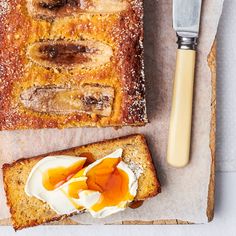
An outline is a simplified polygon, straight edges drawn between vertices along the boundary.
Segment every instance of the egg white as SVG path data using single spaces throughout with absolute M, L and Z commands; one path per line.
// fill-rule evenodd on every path
M 77 209 L 64 193 L 59 188 L 52 191 L 49 191 L 43 187 L 43 173 L 47 170 L 52 168 L 61 167 L 68 167 L 81 160 L 87 159 L 83 157 L 77 157 L 62 155 L 58 156 L 49 156 L 44 158 L 37 163 L 32 169 L 27 180 L 25 187 L 25 191 L 27 195 L 31 197 L 35 197 L 49 204 L 52 209 L 59 214 L 69 214 L 77 211 Z
M 118 158 L 122 156 L 123 149 L 117 149 L 116 151 L 94 162 L 85 168 L 84 175 L 80 177 L 76 178 L 72 178 L 58 188 L 52 191 L 49 191 L 45 189 L 42 183 L 42 173 L 50 168 L 54 168 L 59 166 L 63 166 L 67 167 L 73 164 L 79 160 L 79 158 L 84 159 L 83 157 L 61 156 L 46 157 L 37 163 L 32 170 L 29 176 L 25 187 L 25 191 L 28 196 L 33 196 L 45 202 L 47 202 L 54 211 L 59 214 L 69 214 L 82 211 L 77 209 L 77 205 L 83 206 L 94 218 L 103 218 L 115 213 L 125 210 L 129 202 L 130 201 L 124 201 L 120 202 L 117 206 L 113 206 L 105 207 L 99 211 L 93 211 L 92 208 L 99 200 L 101 196 L 101 193 L 97 191 L 87 190 L 83 190 L 79 192 L 79 199 L 69 198 L 66 193 L 68 192 L 68 187 L 70 183 L 78 181 L 83 181 L 87 179 L 86 175 L 88 172 L 90 170 L 97 165 L 107 158 Z M 138 187 L 138 179 L 134 173 L 125 162 L 121 161 L 116 167 L 126 172 L 128 176 L 129 180 L 129 191 L 132 196 L 136 196 Z

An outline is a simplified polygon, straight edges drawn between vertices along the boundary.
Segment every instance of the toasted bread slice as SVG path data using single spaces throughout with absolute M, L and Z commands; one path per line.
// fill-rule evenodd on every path
M 46 154 L 26 159 L 21 159 L 11 164 L 3 164 L 3 170 L 4 186 L 7 199 L 7 203 L 10 209 L 12 222 L 14 229 L 17 230 L 24 228 L 38 225 L 67 217 L 67 215 L 59 215 L 51 209 L 49 205 L 41 201 L 34 197 L 28 197 L 24 190 L 25 184 L 33 166 L 41 159 L 49 155 L 69 155 L 78 156 L 82 153 L 88 152 L 92 154 L 96 160 L 105 156 L 119 148 L 123 148 L 123 155 L 122 157 L 123 161 L 138 168 L 142 168 L 142 173 L 139 178 L 138 185 L 138 191 L 134 201 L 144 200 L 157 195 L 160 191 L 160 184 L 157 178 L 151 156 L 144 136 L 139 134 L 119 138 L 90 144 L 70 149 Z

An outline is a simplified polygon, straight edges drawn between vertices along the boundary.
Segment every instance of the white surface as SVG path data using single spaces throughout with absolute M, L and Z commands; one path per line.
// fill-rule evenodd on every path
M 22 231 L 16 234 L 24 236 L 53 235 L 61 236 L 66 235 L 113 235 L 111 236 L 122 235 L 124 236 L 129 235 L 151 235 L 163 235 L 167 236 L 172 235 L 186 235 L 190 236 L 197 235 L 212 235 L 217 236 L 219 235 L 236 236 L 236 204 L 235 206 L 236 192 L 235 184 L 236 178 L 236 172 L 227 173 L 217 173 L 216 184 L 216 204 L 215 217 L 213 222 L 209 224 L 203 225 L 173 226 L 83 226 L 61 227 L 47 226 Z M 222 160 L 227 160 L 225 164 L 218 165 L 219 170 L 236 170 L 235 162 L 236 150 L 236 102 L 234 104 L 236 87 L 236 61 L 236 47 L 233 47 L 236 36 L 236 0 L 225 0 L 225 4 L 223 16 L 219 29 L 218 40 L 218 101 L 217 153 L 218 163 Z M 0 236 L 5 236 L 14 235 L 14 231 L 9 227 L 0 227 Z
M 217 107 L 218 111 L 217 116 L 218 127 L 217 128 L 217 159 L 218 157 L 217 169 L 223 171 L 236 171 L 236 147 L 235 143 L 236 135 L 236 105 L 235 101 L 236 81 L 236 49 L 235 45 L 236 33 L 236 0 L 225 0 L 224 9 L 219 27 L 218 38 L 218 83 L 217 90 L 218 88 Z

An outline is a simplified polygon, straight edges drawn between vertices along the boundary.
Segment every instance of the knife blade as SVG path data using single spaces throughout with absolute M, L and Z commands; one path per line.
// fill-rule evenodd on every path
M 202 0 L 173 0 L 173 27 L 176 32 L 178 36 L 185 37 L 198 37 L 199 33 L 199 29 L 200 21 L 201 10 Z
M 169 135 L 167 151 L 167 162 L 174 167 L 183 167 L 187 165 L 189 161 L 191 138 L 192 109 L 194 77 L 195 71 L 195 65 L 197 44 L 197 40 L 199 36 L 199 31 L 201 12 L 202 0 L 173 0 L 173 27 L 176 32 L 178 40 L 177 41 L 178 46 L 176 60 L 176 65 L 173 89 L 172 106 L 170 118 Z

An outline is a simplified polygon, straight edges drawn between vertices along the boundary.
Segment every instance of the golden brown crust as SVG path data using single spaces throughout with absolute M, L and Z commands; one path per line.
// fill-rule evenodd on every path
M 26 4 L 26 0 L 7 0 L 5 6 L 0 6 L 0 34 L 1 38 L 0 45 L 1 49 L 0 56 L 0 97 L 1 95 L 0 106 L 1 111 L 0 118 L 0 130 L 30 129 L 45 128 L 61 128 L 77 126 L 113 126 L 136 125 L 144 125 L 147 121 L 146 115 L 145 92 L 143 69 L 143 11 L 142 0 L 129 1 L 129 6 L 126 10 L 119 13 L 107 14 L 83 14 L 76 16 L 56 19 L 52 22 L 33 18 L 29 15 Z M 79 86 L 84 83 L 97 83 L 114 87 L 116 96 L 113 106 L 113 114 L 109 117 L 102 117 L 98 115 L 92 115 L 81 113 L 73 113 L 69 115 L 60 115 L 40 113 L 25 108 L 19 100 L 19 97 L 22 91 L 33 86 L 43 86 L 52 84 L 61 85 L 68 85 Z M 67 41 L 82 39 L 90 39 L 105 43 L 111 46 L 113 50 L 113 55 L 110 62 L 102 66 L 88 71 L 81 69 L 73 71 L 61 71 L 45 68 L 32 62 L 26 55 L 27 47 L 37 41 L 52 39 L 52 40 L 63 39 Z
M 119 138 L 103 141 L 69 149 L 45 154 L 30 158 L 22 158 L 10 164 L 4 164 L 2 168 L 3 171 L 4 187 L 7 199 L 7 203 L 10 209 L 12 222 L 14 229 L 17 230 L 27 227 L 35 226 L 41 224 L 50 222 L 55 220 L 59 220 L 66 217 L 65 215 L 61 216 L 56 214 L 48 205 L 35 198 L 28 197 L 25 193 L 24 190 L 25 183 L 32 168 L 39 160 L 49 155 L 71 155 L 78 156 L 82 153 L 87 152 L 91 152 L 96 159 L 98 159 L 120 147 L 123 148 L 123 160 L 128 163 L 132 162 L 142 167 L 144 175 L 143 173 L 139 179 L 139 186 L 135 201 L 143 200 L 156 195 L 161 192 L 160 184 L 157 178 L 156 173 L 148 147 L 144 136 L 139 134 L 135 134 Z
M 211 114 L 211 126 L 210 139 L 211 159 L 211 172 L 209 185 L 208 192 L 208 198 L 207 211 L 206 211 L 208 218 L 208 222 L 212 221 L 214 217 L 215 194 L 215 160 L 216 134 L 216 85 L 216 81 L 217 77 L 216 72 L 216 59 L 217 55 L 216 46 L 216 40 L 212 46 L 211 51 L 208 56 L 208 64 L 211 70 L 212 76 L 212 83 Z

